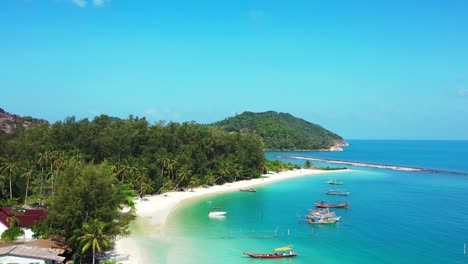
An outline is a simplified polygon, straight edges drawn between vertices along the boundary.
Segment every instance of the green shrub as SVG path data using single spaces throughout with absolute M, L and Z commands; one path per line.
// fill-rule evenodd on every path
M 1 238 L 2 241 L 9 242 L 15 241 L 18 237 L 25 234 L 23 230 L 19 227 L 11 227 L 13 228 L 9 228 L 2 233 Z

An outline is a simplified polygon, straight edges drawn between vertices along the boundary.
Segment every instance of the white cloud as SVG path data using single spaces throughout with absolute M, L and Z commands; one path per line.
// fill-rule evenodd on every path
M 87 6 L 87 1 L 85 0 L 72 0 L 73 3 L 78 6 L 83 8 Z
M 458 95 L 463 97 L 468 96 L 468 89 L 462 88 L 458 90 L 457 93 Z
M 105 5 L 107 3 L 111 1 L 109 0 L 93 0 L 94 7 L 95 6 L 100 7 Z
M 253 19 L 258 19 L 263 17 L 264 15 L 264 14 L 263 10 L 258 10 L 252 9 L 248 11 L 248 16 Z
M 144 115 L 147 117 L 157 116 L 160 113 L 155 109 L 148 109 L 144 111 Z
M 143 115 L 149 120 L 164 120 L 177 121 L 181 116 L 179 113 L 173 110 L 168 108 L 166 109 L 160 109 L 160 110 L 153 108 L 149 108 L 144 111 Z
M 110 0 L 72 0 L 73 3 L 78 6 L 82 8 L 88 7 L 87 6 L 89 1 L 90 2 L 91 2 L 93 6 L 98 7 L 102 7 L 106 5 L 106 4 L 110 2 Z

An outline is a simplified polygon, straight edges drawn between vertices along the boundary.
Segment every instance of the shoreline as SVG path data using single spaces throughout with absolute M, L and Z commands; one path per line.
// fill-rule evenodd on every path
M 303 169 L 296 169 L 298 170 L 287 171 L 276 173 L 264 174 L 265 178 L 258 178 L 219 185 L 211 186 L 207 188 L 199 187 L 193 189 L 193 191 L 177 192 L 170 192 L 158 195 L 154 195 L 145 197 L 136 201 L 136 213 L 137 219 L 134 221 L 145 221 L 152 227 L 149 235 L 163 238 L 162 230 L 168 217 L 182 202 L 206 196 L 222 194 L 228 192 L 239 191 L 244 188 L 251 188 L 261 186 L 272 183 L 299 177 L 319 175 L 344 171 L 350 171 L 349 169 L 328 171 L 323 170 Z M 124 264 L 150 263 L 138 243 L 138 236 L 132 233 L 128 236 L 117 240 L 115 246 L 111 259 Z

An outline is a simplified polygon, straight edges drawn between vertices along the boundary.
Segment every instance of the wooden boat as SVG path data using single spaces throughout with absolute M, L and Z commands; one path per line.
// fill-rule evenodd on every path
M 344 208 L 348 206 L 349 206 L 350 202 L 334 204 L 329 203 L 322 201 L 320 202 L 315 202 L 315 206 L 319 208 Z
M 336 195 L 345 196 L 349 195 L 349 192 L 344 192 L 337 190 L 335 190 L 331 189 L 333 190 L 329 190 L 325 193 L 328 195 Z
M 252 188 L 247 188 L 249 189 L 240 189 L 240 191 L 245 192 L 256 192 L 256 190 Z
M 243 252 L 243 254 L 253 258 L 280 258 L 293 257 L 297 256 L 297 253 L 295 252 L 289 251 L 291 252 L 277 253 L 269 253 L 263 254 L 255 253 Z
M 309 224 L 333 224 L 338 223 L 341 217 L 339 216 L 337 217 L 331 217 L 320 219 L 309 219 Z
M 306 215 L 306 218 L 311 219 L 322 219 L 331 217 L 335 217 L 335 212 L 330 212 L 328 208 L 324 208 L 324 209 L 313 210 L 309 209 L 310 211 L 308 215 Z
M 342 185 L 343 183 L 344 182 L 339 182 L 335 180 L 328 180 L 327 183 L 333 185 Z

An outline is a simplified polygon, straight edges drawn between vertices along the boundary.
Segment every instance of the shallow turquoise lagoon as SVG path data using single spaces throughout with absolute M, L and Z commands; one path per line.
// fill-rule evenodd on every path
M 261 187 L 254 193 L 236 192 L 193 200 L 182 205 L 170 216 L 162 238 L 146 238 L 143 246 L 158 263 L 386 263 L 468 263 L 468 257 L 463 254 L 463 243 L 468 240 L 468 176 L 448 174 L 414 173 L 377 169 L 356 168 L 351 171 L 298 178 Z M 426 150 L 413 146 L 412 151 L 406 151 L 400 156 L 408 156 L 407 162 L 395 163 L 397 159 L 390 156 L 387 161 L 380 157 L 374 159 L 360 159 L 358 154 L 354 157 L 349 153 L 343 152 L 347 160 L 372 162 L 463 171 L 466 165 L 458 149 L 446 166 L 439 158 L 435 163 L 427 160 L 411 163 L 419 152 L 423 158 L 427 156 Z M 343 216 L 339 224 L 328 226 L 312 226 L 306 222 L 304 216 L 316 200 L 351 201 L 348 209 L 336 209 L 337 215 Z M 272 260 L 252 259 L 242 255 L 241 251 L 260 252 L 271 252 L 273 248 L 292 244 L 298 254 L 297 258 Z M 324 182 L 330 178 L 345 182 L 340 188 L 350 192 L 349 197 L 329 197 L 324 192 L 331 187 Z M 220 207 L 229 214 L 222 218 L 209 218 L 208 213 L 211 207 Z M 357 149 L 374 149 L 368 144 L 377 144 L 376 150 L 389 142 L 354 142 L 353 146 L 365 144 Z M 319 156 L 329 153 L 300 153 L 302 155 Z M 268 158 L 275 158 L 276 153 L 267 153 Z M 334 153 L 332 158 L 340 158 L 340 153 Z M 391 150 L 397 156 L 397 150 Z M 436 143 L 434 149 L 441 144 Z

